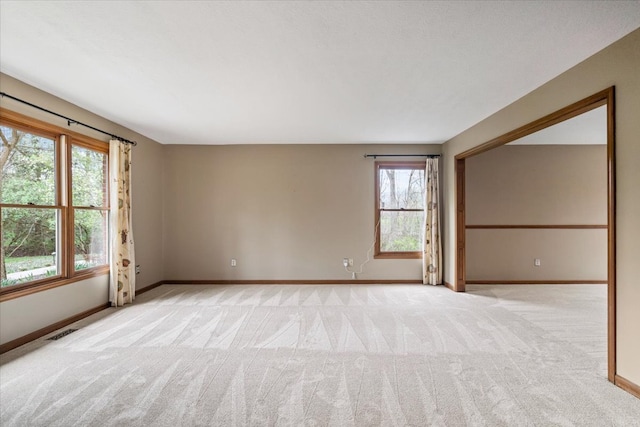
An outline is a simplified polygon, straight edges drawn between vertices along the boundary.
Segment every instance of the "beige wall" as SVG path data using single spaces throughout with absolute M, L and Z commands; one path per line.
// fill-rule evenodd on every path
M 607 223 L 607 173 L 605 145 L 525 146 L 512 146 L 506 145 L 467 159 L 466 164 L 466 224 L 496 224 L 503 225 L 524 224 L 543 225 L 578 224 L 601 225 Z
M 165 198 L 165 266 L 167 279 L 267 279 L 276 280 L 351 279 L 341 263 L 344 257 L 353 258 L 357 267 L 365 259 L 367 251 L 373 242 L 374 224 L 374 160 L 362 158 L 365 153 L 439 153 L 441 146 L 395 145 L 269 145 L 265 146 L 166 146 L 164 190 L 172 196 Z M 421 279 L 421 260 L 384 260 L 369 261 L 359 279 Z M 231 258 L 237 258 L 237 267 L 230 267 Z
M 606 145 L 546 145 L 524 146 L 504 146 L 466 160 L 466 221 L 468 225 L 607 225 Z M 607 280 L 607 230 L 580 229 L 568 230 L 546 229 L 469 229 L 466 233 L 466 266 L 467 280 Z M 542 261 L 539 267 L 534 266 L 535 257 Z
M 447 142 L 443 146 L 445 174 L 445 211 L 446 215 L 445 234 L 445 278 L 450 283 L 455 283 L 455 199 L 454 156 L 460 153 L 613 85 L 616 85 L 616 166 L 617 228 L 617 336 L 617 373 L 636 384 L 640 384 L 640 330 L 640 243 L 640 192 L 637 187 L 640 182 L 640 170 L 638 163 L 640 154 L 640 31 L 637 30 L 505 108 Z
M 466 231 L 467 281 L 472 282 L 476 280 L 489 281 L 538 281 L 542 280 L 553 281 L 562 280 L 577 281 L 607 280 L 607 229 L 576 230 L 572 229 L 471 229 Z M 536 258 L 541 260 L 541 266 L 533 266 Z
M 151 140 L 45 92 L 39 90 L 4 74 L 0 74 L 0 88 L 4 92 L 88 124 L 138 142 L 133 155 L 134 167 L 132 189 L 134 194 L 133 209 L 133 228 L 136 245 L 136 263 L 141 265 L 141 274 L 137 276 L 137 288 L 141 289 L 163 279 L 162 226 L 162 167 L 164 146 Z M 40 292 L 36 294 L 7 301 L 0 303 L 0 344 L 20 337 L 49 325 L 105 303 L 108 301 L 108 276 L 104 275 L 97 278 Z M 66 121 L 16 102 L 7 98 L 1 98 L 0 105 L 4 108 L 24 114 L 63 127 L 67 127 Z M 75 125 L 72 130 L 106 142 L 108 137 L 99 133 Z

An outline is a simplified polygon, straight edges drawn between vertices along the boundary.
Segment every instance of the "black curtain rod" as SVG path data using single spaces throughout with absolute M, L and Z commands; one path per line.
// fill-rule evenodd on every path
M 436 154 L 366 154 L 365 153 L 364 158 L 374 158 L 374 159 L 378 157 L 416 157 L 437 158 L 441 156 L 442 155 Z
M 29 102 L 2 92 L 0 92 L 0 97 L 6 97 L 39 110 L 67 120 L 67 125 L 70 126 L 73 124 L 83 126 L 93 130 L 109 136 L 113 138 L 132 145 L 136 147 L 137 142 L 126 139 L 116 135 L 78 121 L 44 108 L 36 105 Z

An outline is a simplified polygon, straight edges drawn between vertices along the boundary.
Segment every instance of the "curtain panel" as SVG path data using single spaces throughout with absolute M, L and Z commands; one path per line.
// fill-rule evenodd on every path
M 442 284 L 442 248 L 441 237 L 440 208 L 439 162 L 439 158 L 428 158 L 426 162 L 425 181 L 425 214 L 423 254 L 423 284 L 437 285 Z
M 110 301 L 112 306 L 120 306 L 132 302 L 135 297 L 135 265 L 134 242 L 132 230 L 131 203 L 131 145 L 117 140 L 110 140 L 110 228 L 111 243 L 110 282 Z

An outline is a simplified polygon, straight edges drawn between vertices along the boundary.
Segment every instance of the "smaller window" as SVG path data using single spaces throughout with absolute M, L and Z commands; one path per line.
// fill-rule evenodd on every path
M 423 245 L 422 241 L 424 221 L 425 167 L 425 162 L 375 162 L 375 169 L 375 223 L 376 245 L 375 258 L 421 258 Z

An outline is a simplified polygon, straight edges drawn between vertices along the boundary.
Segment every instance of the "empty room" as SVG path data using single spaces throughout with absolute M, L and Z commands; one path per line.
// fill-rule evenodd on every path
M 5 426 L 259 426 L 266 425 L 387 426 L 640 426 L 640 54 L 640 1 L 260 1 L 0 1 L 0 276 L 0 425 Z

